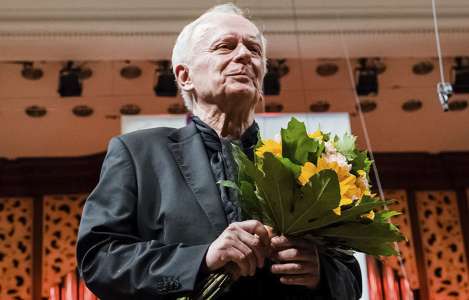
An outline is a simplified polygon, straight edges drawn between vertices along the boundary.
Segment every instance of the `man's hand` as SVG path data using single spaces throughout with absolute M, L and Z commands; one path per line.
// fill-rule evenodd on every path
M 283 236 L 276 236 L 271 239 L 271 245 L 274 251 L 271 255 L 271 259 L 277 263 L 272 265 L 271 269 L 272 273 L 281 275 L 280 280 L 283 284 L 292 285 L 301 285 L 310 288 L 315 288 L 318 286 L 320 279 L 320 275 L 319 258 L 316 246 L 310 242 L 304 239 L 294 239 Z
M 262 268 L 264 264 L 265 257 L 269 255 L 270 241 L 268 233 L 263 224 L 255 220 L 249 220 L 230 224 L 209 247 L 205 258 L 206 268 L 210 271 L 214 271 L 232 262 L 228 267 L 236 279 L 239 275 L 244 276 L 254 276 L 257 267 Z

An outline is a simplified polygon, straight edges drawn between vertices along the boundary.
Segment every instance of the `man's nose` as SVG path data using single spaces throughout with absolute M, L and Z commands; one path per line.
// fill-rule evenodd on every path
M 250 62 L 252 57 L 251 55 L 252 55 L 251 51 L 243 44 L 239 44 L 236 50 L 235 56 L 234 60 L 241 63 L 246 64 Z

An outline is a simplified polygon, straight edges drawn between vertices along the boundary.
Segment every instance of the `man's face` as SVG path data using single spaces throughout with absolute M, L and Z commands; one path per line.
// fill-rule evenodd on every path
M 228 99 L 245 99 L 246 103 L 240 101 L 235 105 L 248 105 L 253 107 L 260 98 L 261 81 L 263 77 L 263 51 L 260 34 L 255 25 L 242 16 L 227 14 L 219 14 L 210 16 L 208 21 L 197 28 L 194 33 L 193 51 L 189 69 L 189 75 L 193 82 L 197 99 L 213 103 L 226 105 L 235 104 L 220 102 Z

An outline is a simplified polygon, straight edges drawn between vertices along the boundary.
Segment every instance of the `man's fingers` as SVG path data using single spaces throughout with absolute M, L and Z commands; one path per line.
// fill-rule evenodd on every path
M 280 251 L 273 255 L 273 258 L 280 261 L 297 261 L 316 262 L 317 260 L 317 253 L 318 252 L 309 250 L 293 248 L 291 248 Z
M 317 275 L 319 274 L 319 269 L 317 265 L 317 264 L 309 262 L 293 262 L 295 263 L 276 264 L 272 264 L 271 269 L 272 273 L 277 274 L 287 274 L 298 275 L 305 274 L 312 275 L 310 274 Z
M 252 234 L 256 234 L 260 239 L 263 244 L 263 245 L 268 246 L 270 245 L 270 241 L 268 232 L 267 230 L 262 223 L 256 220 L 248 220 L 244 221 L 235 223 L 242 228 L 244 230 Z
M 284 236 L 276 236 L 271 239 L 271 245 L 273 249 L 277 250 L 281 250 L 289 248 L 304 248 L 309 249 L 313 247 L 315 247 L 315 245 L 311 242 L 307 240 L 299 238 L 288 238 Z
M 227 261 L 231 261 L 235 263 L 240 268 L 240 272 L 242 276 L 248 276 L 250 273 L 250 267 L 248 261 L 245 260 L 245 254 L 236 248 L 232 247 L 231 248 L 226 250 L 227 257 L 226 258 Z
M 284 276 L 280 277 L 281 284 L 282 283 L 288 285 L 302 285 L 311 288 L 317 287 L 317 286 L 319 282 L 319 276 L 311 275 L 287 275 L 289 276 Z
M 262 268 L 264 264 L 264 260 L 268 253 L 266 248 L 261 242 L 259 237 L 251 234 L 245 231 L 240 231 L 236 234 L 238 234 L 238 238 L 244 243 L 252 250 L 254 254 L 256 259 L 256 263 L 257 267 Z
M 238 250 L 243 253 L 243 260 L 247 262 L 249 267 L 249 273 L 246 275 L 250 275 L 253 276 L 255 273 L 257 264 L 257 260 L 254 251 L 248 246 L 244 244 L 242 240 L 237 240 L 233 242 L 232 247 L 236 248 Z

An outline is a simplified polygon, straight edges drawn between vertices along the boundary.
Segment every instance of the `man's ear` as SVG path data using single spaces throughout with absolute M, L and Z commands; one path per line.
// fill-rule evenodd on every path
M 175 68 L 176 79 L 179 85 L 182 90 L 189 91 L 193 90 L 193 83 L 189 73 L 189 69 L 187 65 L 183 64 L 178 64 Z

